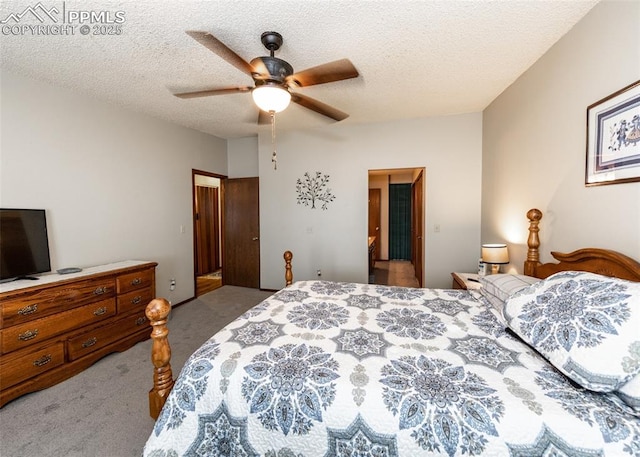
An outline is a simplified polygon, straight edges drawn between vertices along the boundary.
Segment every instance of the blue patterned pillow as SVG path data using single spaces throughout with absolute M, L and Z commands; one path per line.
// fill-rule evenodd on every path
M 504 315 L 510 328 L 550 361 L 554 366 L 585 388 L 602 392 L 611 392 L 619 389 L 640 372 L 640 362 L 636 359 L 640 337 L 640 283 L 611 278 L 591 273 L 571 271 L 558 273 L 532 285 L 507 301 L 504 310 Z
M 626 403 L 640 413 L 640 373 L 633 377 L 619 388 L 615 393 Z M 632 369 L 635 368 L 637 369 L 640 364 L 640 342 L 637 342 L 632 345 L 629 357 L 623 361 Z

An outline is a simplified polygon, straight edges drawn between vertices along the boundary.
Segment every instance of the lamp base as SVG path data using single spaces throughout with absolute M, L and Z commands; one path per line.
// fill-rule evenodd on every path
M 499 274 L 500 272 L 500 265 L 498 264 L 492 264 L 491 267 L 491 274 Z

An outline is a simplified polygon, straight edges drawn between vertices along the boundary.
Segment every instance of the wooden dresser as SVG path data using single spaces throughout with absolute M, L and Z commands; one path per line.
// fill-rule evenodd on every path
M 46 274 L 36 281 L 22 280 L 0 285 L 0 407 L 21 395 L 48 387 L 76 375 L 104 356 L 112 352 L 126 350 L 138 342 L 149 338 L 151 331 L 144 313 L 147 303 L 155 297 L 155 269 L 157 262 L 125 261 L 86 269 L 81 272 L 66 275 Z

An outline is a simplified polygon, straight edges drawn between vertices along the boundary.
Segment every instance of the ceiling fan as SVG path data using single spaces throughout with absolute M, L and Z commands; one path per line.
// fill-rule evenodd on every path
M 295 73 L 292 66 L 287 62 L 274 56 L 274 52 L 282 46 L 283 38 L 279 33 L 271 31 L 262 33 L 261 42 L 270 51 L 270 55 L 252 59 L 249 63 L 208 32 L 196 31 L 186 31 L 187 34 L 235 67 L 252 77 L 255 86 L 243 86 L 223 88 L 214 88 L 190 92 L 174 93 L 175 96 L 183 99 L 236 93 L 251 92 L 254 100 L 260 111 L 258 122 L 262 124 L 269 122 L 269 115 L 283 110 L 288 106 L 290 101 L 337 121 L 348 118 L 348 114 L 310 97 L 295 92 L 291 89 L 305 87 L 358 77 L 359 73 L 348 59 L 337 60 Z

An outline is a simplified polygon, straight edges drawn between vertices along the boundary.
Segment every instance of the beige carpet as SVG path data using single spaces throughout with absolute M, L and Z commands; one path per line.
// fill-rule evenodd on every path
M 152 385 L 152 365 L 150 361 L 151 340 L 147 340 L 122 353 L 115 353 L 104 358 L 85 371 L 70 379 L 48 389 L 23 396 L 7 404 L 0 411 L 0 457 L 48 456 L 112 457 L 139 456 L 154 424 L 148 413 L 148 392 Z M 219 329 L 273 293 L 231 286 L 224 286 L 172 310 L 169 322 L 173 372 L 175 377 L 190 354 Z

